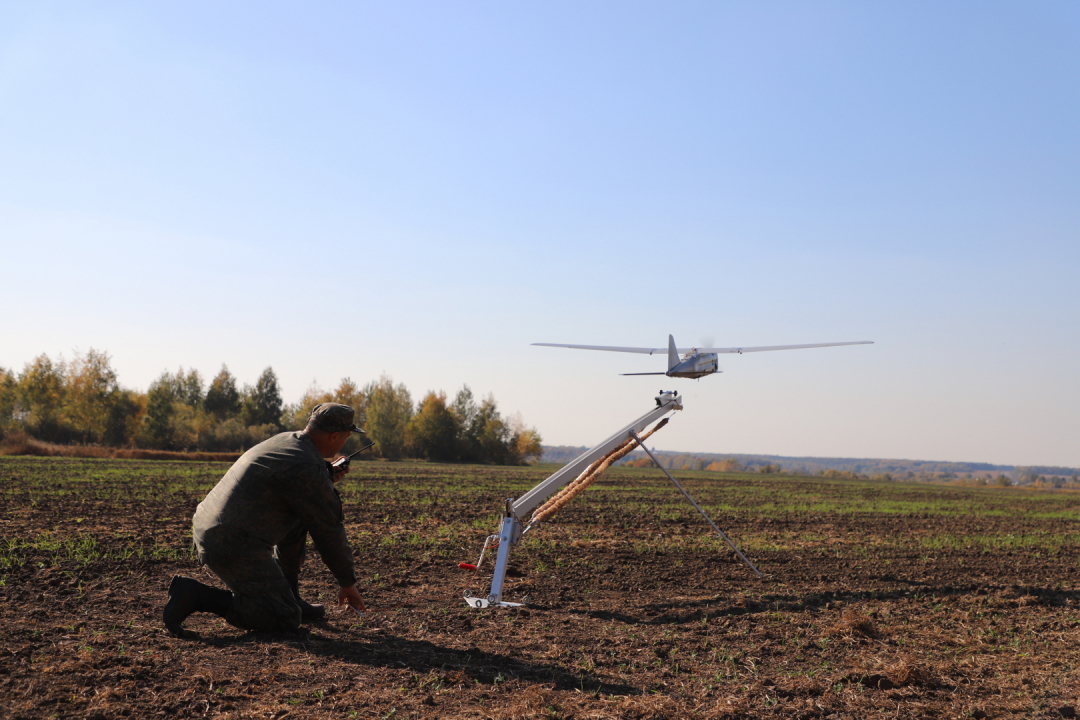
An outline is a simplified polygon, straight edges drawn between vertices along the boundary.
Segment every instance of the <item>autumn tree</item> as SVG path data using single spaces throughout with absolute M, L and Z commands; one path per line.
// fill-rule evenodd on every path
M 26 365 L 19 377 L 17 388 L 17 403 L 24 427 L 34 436 L 42 439 L 57 441 L 63 440 L 63 427 L 61 422 L 65 385 L 65 364 L 62 360 L 54 363 L 47 355 L 42 354 Z
M 543 453 L 542 438 L 535 428 L 522 428 L 512 436 L 510 457 L 515 463 L 527 463 L 531 461 L 539 461 Z
M 362 428 L 364 423 L 364 392 L 348 377 L 342 379 L 334 391 L 326 391 L 314 382 L 296 403 L 286 405 L 282 417 L 282 426 L 286 429 L 299 430 L 305 428 L 311 412 L 316 405 L 327 402 L 333 402 L 351 406 L 356 413 L 354 422 Z M 352 436 L 342 449 L 342 453 L 349 453 L 361 447 L 359 436 Z
M 338 386 L 333 393 L 333 401 L 339 403 L 347 405 L 353 408 L 355 412 L 355 424 L 361 428 L 365 428 L 366 400 L 363 390 L 354 382 L 347 377 L 342 379 Z M 354 434 L 345 445 L 342 452 L 347 454 L 355 451 L 369 441 L 359 436 Z
M 174 450 L 188 449 L 241 451 L 279 432 L 283 425 L 292 429 L 303 429 L 314 405 L 330 401 L 350 405 L 356 412 L 356 424 L 368 429 L 368 438 L 375 443 L 375 454 L 394 460 L 407 455 L 431 460 L 513 464 L 539 459 L 543 451 L 539 432 L 524 425 L 519 416 L 503 418 L 491 394 L 478 403 L 469 386 L 463 386 L 450 404 L 444 392 L 428 392 L 415 410 L 408 389 L 385 376 L 362 387 L 345 377 L 333 391 L 326 391 L 313 384 L 298 402 L 284 406 L 276 373 L 268 366 L 253 385 L 238 391 L 236 379 L 224 364 L 207 388 L 198 370 L 163 371 L 144 394 L 122 388 L 107 353 L 91 349 L 67 362 L 42 355 L 27 364 L 19 375 L 0 367 L 0 435 L 20 429 L 40 439 L 56 442 L 76 441 L 120 445 L 134 443 L 146 447 Z M 357 449 L 363 440 L 351 437 L 345 452 Z
M 287 430 L 302 430 L 306 425 L 311 412 L 316 405 L 333 401 L 333 395 L 313 383 L 305 392 L 303 396 L 295 403 L 286 406 L 282 416 L 282 425 Z
M 84 355 L 77 354 L 66 366 L 66 386 L 64 396 L 64 419 L 74 437 L 80 441 L 118 445 L 129 441 L 137 425 L 138 413 L 141 407 L 136 394 L 124 390 L 119 386 L 116 373 L 111 366 L 108 354 L 91 349 Z
M 458 429 L 457 420 L 453 412 L 448 408 L 445 393 L 429 392 L 421 402 L 419 409 L 406 426 L 406 446 L 409 454 L 414 457 L 443 462 L 456 460 L 458 453 Z
M 398 459 L 404 455 L 406 442 L 405 429 L 412 415 L 412 403 L 410 394 L 404 384 L 394 385 L 390 376 L 383 375 L 379 381 L 370 383 L 362 390 L 366 400 L 366 432 L 375 445 L 374 450 L 376 454 L 389 459 Z
M 355 423 L 362 428 L 364 424 L 365 398 L 363 390 L 354 382 L 349 377 L 343 378 L 333 393 L 333 402 L 347 405 L 353 408 L 356 413 Z

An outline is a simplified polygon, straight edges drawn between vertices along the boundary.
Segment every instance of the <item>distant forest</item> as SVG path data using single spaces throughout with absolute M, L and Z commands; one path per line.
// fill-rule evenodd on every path
M 165 371 L 143 392 L 121 387 L 107 353 L 91 350 L 67 360 L 40 355 L 18 372 L 0 367 L 0 455 L 28 447 L 27 441 L 57 445 L 150 449 L 164 451 L 240 452 L 281 431 L 302 429 L 314 404 L 331 401 L 349 404 L 357 410 L 357 421 L 375 444 L 372 455 L 392 459 L 410 458 L 449 462 L 517 464 L 533 461 L 563 464 L 585 451 L 586 447 L 542 446 L 540 434 L 517 417 L 503 418 L 492 395 L 478 400 L 466 385 L 450 400 L 444 392 L 429 392 L 416 404 L 407 388 L 385 376 L 360 386 L 346 377 L 332 391 L 313 386 L 295 404 L 284 403 L 275 371 L 268 366 L 253 385 L 241 385 L 225 365 L 208 384 L 196 369 Z M 1080 488 L 1080 472 L 1077 468 L 901 460 L 793 457 L 766 455 L 657 452 L 666 468 L 723 472 L 779 473 L 844 478 L 875 478 L 881 480 Z M 653 463 L 641 450 L 629 454 L 620 464 L 642 467 Z M 359 441 L 354 438 L 346 450 L 357 449 Z
M 983 463 L 877 459 L 794 457 L 769 455 L 688 453 L 652 451 L 667 469 L 727 472 L 779 473 L 844 478 L 856 478 L 914 482 L 951 482 L 957 484 L 988 485 L 1034 485 L 1039 487 L 1080 488 L 1080 469 L 1049 466 L 1017 466 Z M 542 463 L 565 464 L 589 448 L 583 446 L 543 446 Z M 633 467 L 655 466 L 643 451 L 637 449 L 618 464 Z
M 240 385 L 225 365 L 208 384 L 195 369 L 162 372 L 145 393 L 122 387 L 106 353 L 91 349 L 68 360 L 38 356 L 18 373 L 0 367 L 0 453 L 33 446 L 27 440 L 53 444 L 140 448 L 170 451 L 240 452 L 282 431 L 303 429 L 314 405 L 331 401 L 351 405 L 357 412 L 357 421 L 374 443 L 373 454 L 390 459 L 405 458 L 499 464 L 519 464 L 540 458 L 541 436 L 517 417 L 503 418 L 492 395 L 478 401 L 466 385 L 449 402 L 444 392 L 429 392 L 415 405 L 407 388 L 385 376 L 361 386 L 345 377 L 332 392 L 312 386 L 297 403 L 283 403 L 276 373 L 268 366 L 253 385 Z M 345 451 L 359 447 L 359 438 L 353 438 Z

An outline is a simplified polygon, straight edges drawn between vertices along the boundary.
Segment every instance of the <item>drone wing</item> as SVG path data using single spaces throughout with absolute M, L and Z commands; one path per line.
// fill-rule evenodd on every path
M 629 347 L 605 346 L 578 345 L 568 344 L 532 343 L 532 345 L 539 346 L 556 347 L 617 352 L 648 354 L 661 354 L 667 352 L 667 348 L 651 348 Z
M 702 353 L 733 354 L 740 354 L 754 352 L 817 348 L 867 344 L 873 344 L 873 341 L 856 341 L 850 342 L 770 346 L 715 348 L 676 348 L 677 353 L 687 353 L 695 350 Z M 663 354 L 668 352 L 668 348 L 652 348 L 564 344 L 532 343 L 536 346 L 556 347 L 578 349 L 645 354 Z
M 706 353 L 729 354 L 738 354 L 767 351 L 817 348 L 856 345 L 873 344 L 873 341 L 855 341 L 849 342 L 771 346 L 743 347 L 721 348 L 696 348 L 697 352 Z M 680 348 L 677 352 L 687 352 L 692 349 L 684 349 Z

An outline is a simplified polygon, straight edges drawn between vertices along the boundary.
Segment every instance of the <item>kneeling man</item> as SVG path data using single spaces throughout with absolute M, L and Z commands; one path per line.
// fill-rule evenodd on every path
M 243 629 L 261 631 L 296 630 L 301 623 L 320 619 L 326 613 L 323 605 L 310 605 L 299 598 L 298 581 L 309 533 L 319 554 L 340 585 L 338 603 L 362 612 L 364 603 L 356 587 L 356 574 L 344 526 L 342 503 L 333 483 L 343 474 L 331 475 L 332 469 L 325 459 L 339 453 L 353 432 L 364 432 L 355 426 L 352 407 L 327 402 L 314 407 L 304 431 L 281 433 L 247 450 L 198 506 L 193 519 L 193 537 L 200 565 L 210 568 L 229 589 L 221 590 L 180 575 L 173 578 L 162 618 L 168 630 L 177 637 L 191 636 L 181 624 L 193 612 L 210 612 Z

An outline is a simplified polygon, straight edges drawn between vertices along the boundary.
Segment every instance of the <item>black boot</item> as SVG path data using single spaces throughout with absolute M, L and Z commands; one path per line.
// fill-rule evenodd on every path
M 170 633 L 178 638 L 193 637 L 193 633 L 184 629 L 181 625 L 187 617 L 195 612 L 208 612 L 223 617 L 227 615 L 231 607 L 232 593 L 227 590 L 221 590 L 204 584 L 194 579 L 182 576 L 173 576 L 168 592 L 170 599 L 163 611 L 163 621 Z
M 294 597 L 301 610 L 301 623 L 309 623 L 319 621 L 324 619 L 326 613 L 324 604 L 312 604 L 308 603 L 301 598 L 299 594 L 298 583 L 298 576 L 288 578 L 289 583 Z
M 301 609 L 301 623 L 309 623 L 319 621 L 324 619 L 326 613 L 324 604 L 311 604 L 301 599 L 296 599 Z

